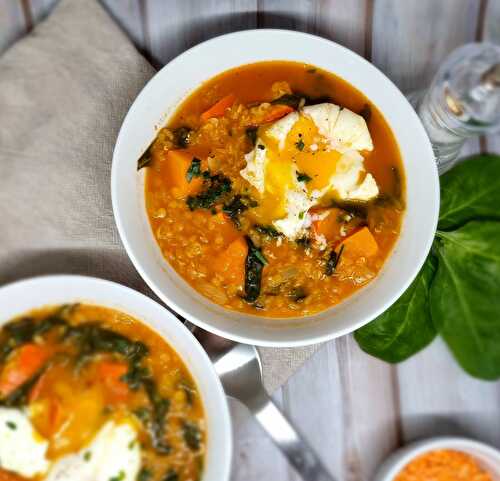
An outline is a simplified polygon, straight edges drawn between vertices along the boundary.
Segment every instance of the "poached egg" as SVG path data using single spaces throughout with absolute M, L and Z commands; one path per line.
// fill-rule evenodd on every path
M 330 102 L 304 107 L 300 112 L 293 112 L 268 126 L 260 128 L 254 149 L 245 156 L 246 165 L 239 174 L 256 189 L 260 204 L 254 211 L 256 219 L 261 224 L 270 224 L 290 240 L 295 240 L 305 234 L 311 223 L 310 208 L 328 200 L 353 201 L 369 201 L 379 194 L 378 185 L 372 175 L 366 171 L 363 157 L 360 152 L 373 150 L 373 143 L 364 117 Z
M 135 481 L 141 467 L 141 454 L 137 428 L 132 421 L 124 420 L 119 422 L 109 421 L 104 424 L 91 442 L 77 453 L 68 455 L 53 461 L 49 460 L 46 455 L 49 444 L 48 440 L 42 437 L 34 428 L 27 414 L 22 410 L 15 408 L 6 408 L 0 407 L 0 464 L 2 468 L 27 478 L 44 475 L 43 481 L 108 481 L 112 480 L 127 481 Z

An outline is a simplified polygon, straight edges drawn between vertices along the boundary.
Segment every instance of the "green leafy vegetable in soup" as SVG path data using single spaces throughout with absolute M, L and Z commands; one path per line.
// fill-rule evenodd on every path
M 0 439 L 9 439 L 9 443 L 21 446 L 15 457 L 12 450 L 1 450 L 0 480 L 5 473 L 20 475 L 20 479 L 44 480 L 49 470 L 53 479 L 70 480 L 67 474 L 83 461 L 87 470 L 110 481 L 134 480 L 143 481 L 191 481 L 201 478 L 205 445 L 204 414 L 197 387 L 177 353 L 157 334 L 138 321 L 123 313 L 102 307 L 83 304 L 40 309 L 7 323 L 0 332 Z

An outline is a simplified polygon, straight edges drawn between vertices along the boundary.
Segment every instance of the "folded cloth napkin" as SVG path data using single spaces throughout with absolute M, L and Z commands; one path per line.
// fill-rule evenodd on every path
M 0 164 L 2 171 L 0 179 L 0 284 L 35 275 L 58 273 L 73 273 L 96 276 L 116 281 L 154 296 L 137 274 L 122 246 L 113 219 L 110 195 L 110 172 L 113 146 L 122 121 L 130 105 L 154 70 L 135 49 L 127 38 L 95 0 L 62 0 L 51 16 L 36 27 L 30 35 L 19 41 L 0 58 Z M 283 349 L 261 349 L 266 388 L 271 392 L 282 384 L 318 347 Z

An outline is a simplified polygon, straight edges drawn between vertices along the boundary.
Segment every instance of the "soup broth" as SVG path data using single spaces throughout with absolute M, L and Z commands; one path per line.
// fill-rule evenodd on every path
M 381 112 L 360 92 L 341 78 L 313 66 L 294 62 L 274 61 L 247 65 L 227 71 L 206 82 L 184 101 L 140 161 L 141 166 L 147 165 L 145 193 L 147 212 L 155 238 L 164 256 L 175 270 L 197 291 L 214 302 L 229 309 L 271 317 L 292 317 L 314 314 L 337 304 L 375 278 L 398 238 L 404 210 L 405 194 L 404 172 L 397 143 Z M 323 112 L 340 112 L 340 118 L 348 115 L 357 122 L 354 134 L 344 132 L 333 144 L 325 136 L 326 123 L 333 125 Z M 352 174 L 357 189 L 342 193 L 348 175 Z M 363 123 L 365 143 L 354 140 Z M 302 211 L 293 203 L 294 195 L 306 203 Z M 280 134 L 288 120 L 296 120 L 285 135 Z M 345 161 L 351 170 L 342 172 Z

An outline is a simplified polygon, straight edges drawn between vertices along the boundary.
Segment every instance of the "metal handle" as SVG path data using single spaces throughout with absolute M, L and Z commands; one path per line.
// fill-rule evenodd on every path
M 314 451 L 301 437 L 291 423 L 268 396 L 267 393 L 263 393 L 255 399 L 253 405 L 248 406 L 257 420 L 267 433 L 275 444 L 282 452 L 304 481 L 335 481 L 326 469 Z

